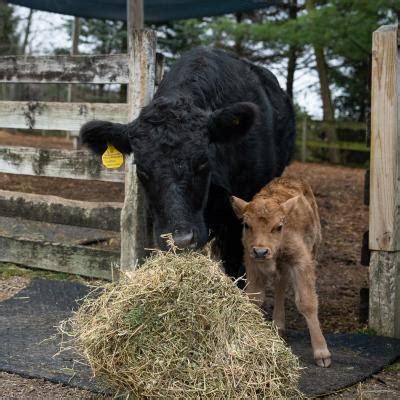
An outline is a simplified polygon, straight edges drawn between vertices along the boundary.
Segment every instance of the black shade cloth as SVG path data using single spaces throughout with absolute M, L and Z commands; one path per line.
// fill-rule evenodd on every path
M 107 391 L 99 383 L 90 379 L 91 373 L 88 367 L 78 362 L 77 356 L 70 351 L 54 356 L 59 350 L 59 340 L 54 337 L 55 327 L 59 321 L 70 315 L 72 309 L 77 306 L 76 300 L 87 294 L 88 290 L 85 286 L 71 282 L 34 279 L 29 286 L 10 299 L 0 302 L 0 370 L 28 377 L 44 378 L 51 381 L 99 392 Z M 300 358 L 302 366 L 301 389 L 308 397 L 332 392 L 356 383 L 378 371 L 385 365 L 400 357 L 400 340 L 374 336 L 355 334 L 336 334 L 326 335 L 329 347 L 333 355 L 332 367 L 325 369 L 316 367 L 313 363 L 308 333 L 294 332 L 286 332 L 286 340 Z
M 144 12 L 145 22 L 150 23 L 158 23 L 173 20 L 220 15 L 255 10 L 282 3 L 282 0 L 171 0 L 144 0 Z M 39 10 L 82 17 L 91 18 L 119 20 L 126 20 L 126 0 L 11 0 L 10 3 Z

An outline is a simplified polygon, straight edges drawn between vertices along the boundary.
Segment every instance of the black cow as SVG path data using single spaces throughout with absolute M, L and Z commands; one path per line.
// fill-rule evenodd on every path
M 138 118 L 126 125 L 94 120 L 84 125 L 81 130 L 81 140 L 99 155 L 105 151 L 108 142 L 124 153 L 134 153 L 138 176 L 144 187 L 150 206 L 154 223 L 154 238 L 161 249 L 166 245 L 160 234 L 172 233 L 176 244 L 183 248 L 200 248 L 214 235 L 228 275 L 237 277 L 242 263 L 241 227 L 232 210 L 229 200 L 231 194 L 247 201 L 273 178 L 280 175 L 290 160 L 294 149 L 295 121 L 291 102 L 272 73 L 268 70 L 220 50 L 198 47 L 184 54 L 175 64 L 162 81 L 151 103 L 142 109 Z

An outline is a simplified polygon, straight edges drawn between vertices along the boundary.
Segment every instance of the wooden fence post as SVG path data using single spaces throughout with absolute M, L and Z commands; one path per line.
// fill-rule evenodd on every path
M 398 26 L 393 25 L 382 27 L 373 33 L 372 55 L 373 59 L 372 68 L 371 138 L 370 202 L 369 246 L 371 250 L 370 273 L 370 299 L 369 326 L 381 335 L 400 338 L 400 181 L 400 61 L 398 31 Z
M 70 53 L 72 56 L 78 54 L 79 39 L 80 33 L 80 18 L 75 16 L 73 24 L 72 41 L 72 45 Z M 73 141 L 73 150 L 77 150 L 81 148 L 80 138 L 79 137 L 78 132 L 72 132 L 69 131 L 67 136 L 70 138 L 72 133 Z M 67 102 L 72 102 L 73 85 L 69 83 L 67 93 Z
M 136 119 L 142 107 L 149 103 L 153 95 L 155 80 L 156 50 L 156 36 L 155 31 L 140 29 L 143 23 L 143 4 L 138 0 L 128 0 L 128 53 L 129 73 L 128 96 L 129 121 Z M 143 190 L 137 178 L 133 155 L 126 157 L 125 172 L 125 197 L 124 204 L 121 214 L 121 270 L 133 270 L 144 256 L 144 248 L 151 246 L 151 233 L 148 228 L 145 199 Z

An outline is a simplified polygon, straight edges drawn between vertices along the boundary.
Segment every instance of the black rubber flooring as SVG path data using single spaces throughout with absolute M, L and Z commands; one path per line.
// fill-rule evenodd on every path
M 86 295 L 89 289 L 80 284 L 61 281 L 34 279 L 29 286 L 10 299 L 0 302 L 0 370 L 17 374 L 27 377 L 44 378 L 51 381 L 99 392 L 107 391 L 99 383 L 91 379 L 91 373 L 88 367 L 81 363 L 78 357 L 70 351 L 56 355 L 59 349 L 59 341 L 55 336 L 55 326 L 69 315 L 72 309 L 77 306 L 77 300 Z M 308 333 L 296 332 L 286 332 L 286 339 L 292 349 L 300 358 L 302 366 L 301 389 L 308 396 L 315 396 L 332 392 L 356 383 L 375 373 L 400 356 L 400 340 L 359 334 L 327 334 L 326 338 L 333 357 L 331 367 L 327 369 L 316 367 L 313 363 Z

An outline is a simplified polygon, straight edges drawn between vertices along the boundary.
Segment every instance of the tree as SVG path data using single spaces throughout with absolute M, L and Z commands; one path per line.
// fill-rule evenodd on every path
M 337 136 L 336 129 L 333 123 L 335 119 L 330 86 L 330 80 L 323 46 L 315 40 L 311 42 L 314 50 L 316 62 L 316 66 L 319 78 L 321 97 L 323 106 L 323 121 L 328 123 L 326 130 L 326 135 L 328 142 L 335 143 L 337 142 Z M 329 161 L 333 163 L 339 163 L 339 154 L 337 148 L 329 148 Z M 306 0 L 306 8 L 308 13 L 311 14 L 315 11 L 315 0 Z
M 3 0 L 0 0 L 0 55 L 17 54 L 19 49 L 18 47 L 19 39 L 18 35 L 15 29 L 17 25 L 18 19 L 14 14 L 14 9 Z

